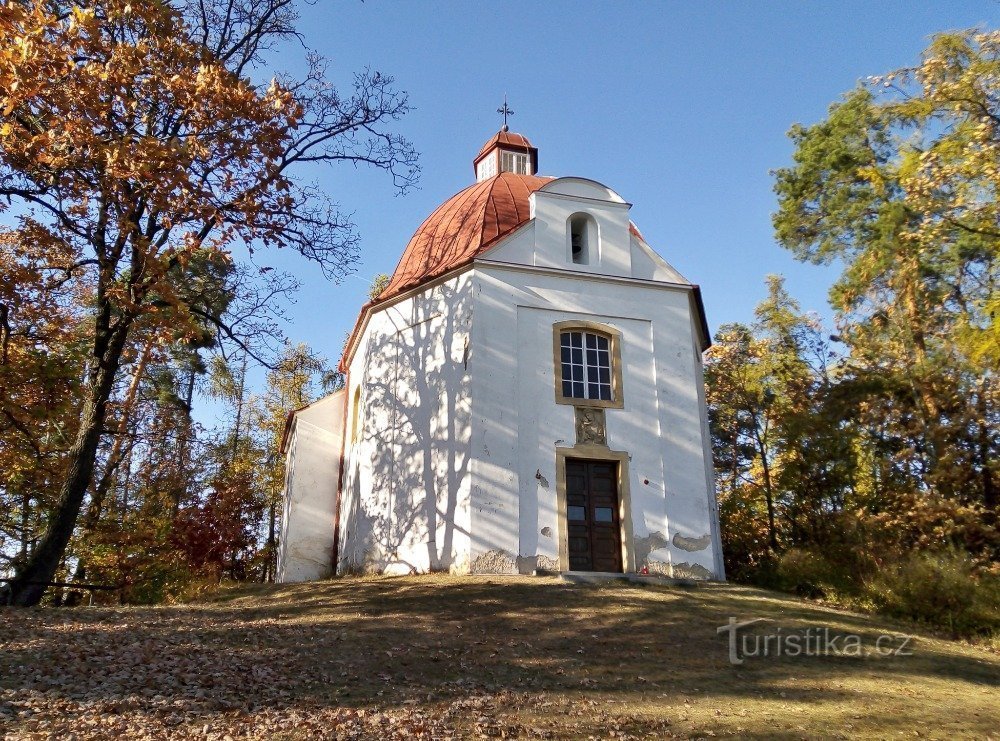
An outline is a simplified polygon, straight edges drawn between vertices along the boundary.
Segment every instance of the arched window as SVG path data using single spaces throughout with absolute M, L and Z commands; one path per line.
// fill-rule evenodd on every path
M 360 384 L 355 390 L 353 398 L 352 409 L 352 418 L 351 439 L 352 443 L 356 443 L 361 439 L 360 426 L 361 415 L 360 413 L 361 389 Z
M 593 217 L 584 213 L 576 213 L 569 218 L 568 225 L 569 256 L 572 263 L 583 265 L 596 264 L 599 258 L 598 227 Z
M 620 332 L 612 327 L 598 323 L 569 321 L 554 325 L 554 342 L 556 403 L 590 406 L 622 408 L 623 404 L 622 375 L 620 352 Z

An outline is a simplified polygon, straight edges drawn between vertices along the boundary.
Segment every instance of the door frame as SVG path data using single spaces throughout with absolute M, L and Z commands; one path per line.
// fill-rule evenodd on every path
M 601 445 L 591 444 L 578 444 L 572 448 L 556 447 L 556 478 L 558 539 L 559 551 L 558 558 L 560 571 L 569 571 L 566 464 L 566 458 L 586 460 L 617 462 L 617 486 L 623 573 L 635 573 L 635 553 L 633 541 L 632 512 L 629 484 L 629 453 L 622 451 L 614 451 Z

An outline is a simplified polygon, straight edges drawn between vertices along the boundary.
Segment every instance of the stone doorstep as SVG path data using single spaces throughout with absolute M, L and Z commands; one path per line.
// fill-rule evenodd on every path
M 570 571 L 563 572 L 541 569 L 534 569 L 530 575 L 537 577 L 556 577 L 565 583 L 582 584 L 597 584 L 619 582 L 627 582 L 639 584 L 648 584 L 686 588 L 696 588 L 708 585 L 722 583 L 711 580 L 680 578 L 671 578 L 656 574 Z M 507 573 L 473 572 L 469 576 L 496 578 L 524 576 L 519 574 Z

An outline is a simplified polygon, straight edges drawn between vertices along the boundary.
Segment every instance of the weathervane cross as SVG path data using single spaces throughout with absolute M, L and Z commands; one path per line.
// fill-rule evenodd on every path
M 514 115 L 514 111 L 509 108 L 507 102 L 507 97 L 505 92 L 503 106 L 497 109 L 497 113 L 502 114 L 504 118 L 503 131 L 508 131 L 508 116 Z

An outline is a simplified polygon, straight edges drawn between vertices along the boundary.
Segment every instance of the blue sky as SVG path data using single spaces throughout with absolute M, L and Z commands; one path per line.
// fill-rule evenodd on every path
M 826 292 L 836 273 L 832 269 L 798 264 L 774 242 L 770 219 L 775 206 L 770 170 L 789 164 L 792 149 L 785 133 L 794 122 L 813 123 L 823 117 L 829 105 L 865 77 L 916 62 L 930 35 L 943 30 L 998 25 L 1000 3 L 864 2 L 543 2 L 323 2 L 303 6 L 300 26 L 307 44 L 331 59 L 333 80 L 348 83 L 353 72 L 366 66 L 394 76 L 415 109 L 397 128 L 421 152 L 421 188 L 400 198 L 384 173 L 345 168 L 323 171 L 320 181 L 354 218 L 362 238 L 362 257 L 353 276 L 339 286 L 326 282 L 317 270 L 292 254 L 272 259 L 304 282 L 286 329 L 291 340 L 305 342 L 335 362 L 374 274 L 391 273 L 412 232 L 437 205 L 473 181 L 472 157 L 502 123 L 495 112 L 506 91 L 512 110 L 511 129 L 526 134 L 539 150 L 541 174 L 586 176 L 607 184 L 633 204 L 632 217 L 651 245 L 693 282 L 701 284 L 711 331 L 726 322 L 749 320 L 768 273 L 781 273 L 804 308 L 827 314 Z M 295 70 L 294 48 L 277 56 L 278 67 Z

